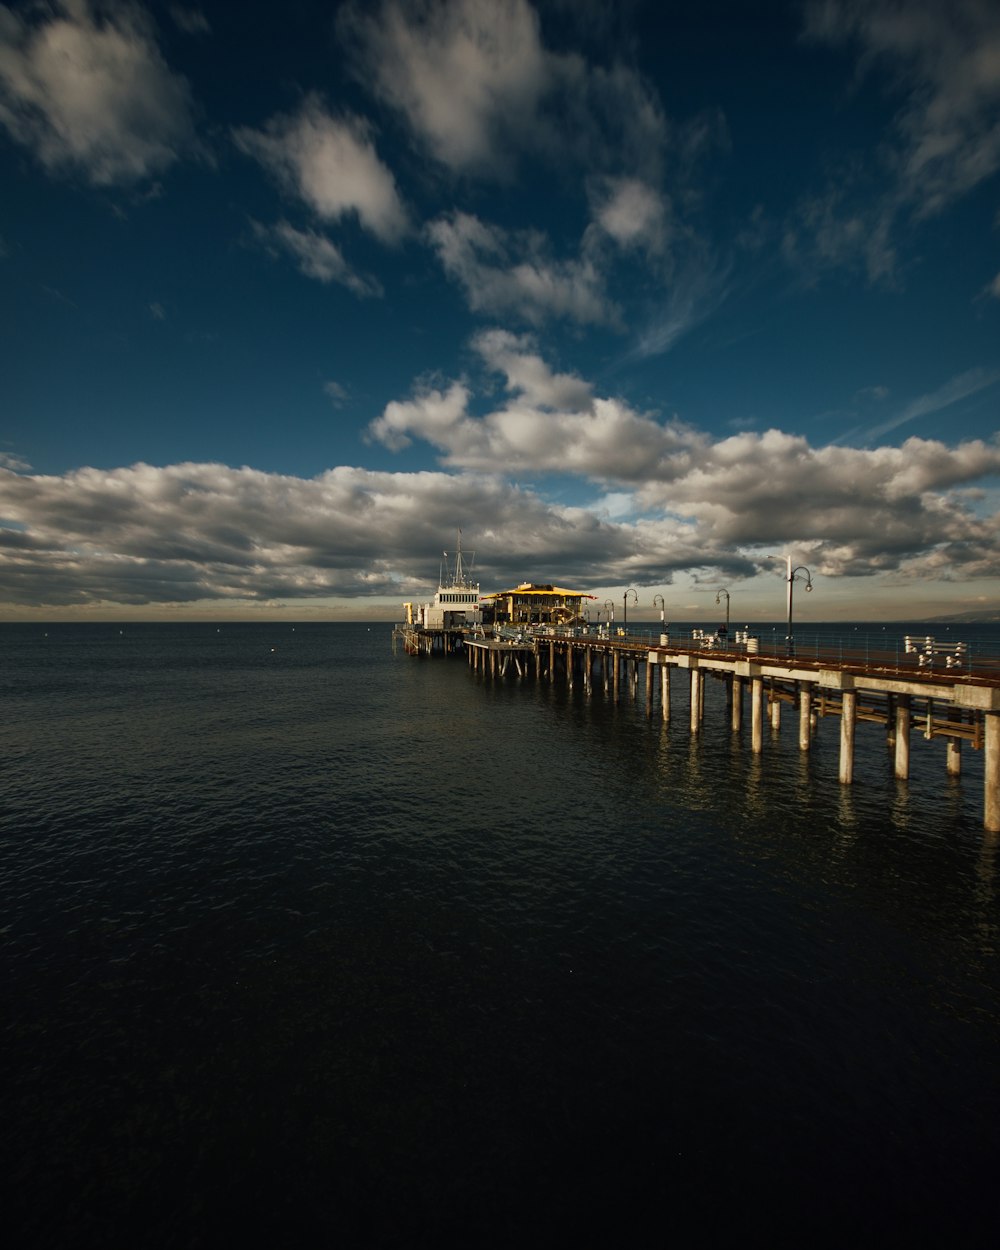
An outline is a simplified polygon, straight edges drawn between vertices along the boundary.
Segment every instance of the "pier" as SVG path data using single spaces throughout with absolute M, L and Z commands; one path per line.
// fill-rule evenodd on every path
M 764 753 L 765 723 L 777 733 L 785 710 L 794 723 L 801 752 L 810 751 L 819 719 L 839 716 L 839 781 L 846 786 L 853 782 L 856 732 L 859 721 L 882 725 L 897 780 L 909 779 L 911 736 L 943 740 L 945 772 L 953 777 L 961 774 L 963 745 L 984 752 L 983 825 L 988 832 L 1000 832 L 1000 657 L 978 656 L 972 669 L 965 645 L 906 638 L 902 646 L 817 648 L 790 657 L 760 653 L 758 639 L 736 634 L 737 644 L 695 631 L 686 642 L 632 635 L 545 632 L 421 631 L 403 625 L 395 631 L 410 654 L 465 654 L 471 670 L 493 680 L 508 677 L 579 685 L 588 696 L 598 687 L 612 698 L 644 699 L 647 715 L 659 714 L 664 721 L 685 713 L 692 736 L 702 733 L 708 679 L 723 685 L 730 730 L 742 733 L 748 714 L 752 752 Z M 687 691 L 677 707 L 677 689 L 683 684 Z M 419 637 L 426 632 L 441 633 L 439 640 Z

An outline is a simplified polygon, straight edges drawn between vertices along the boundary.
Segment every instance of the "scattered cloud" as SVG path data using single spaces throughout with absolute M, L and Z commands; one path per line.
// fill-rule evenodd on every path
M 369 423 L 368 431 L 370 436 L 393 451 L 399 451 L 411 445 L 414 435 L 442 448 L 451 444 L 451 433 L 467 420 L 466 409 L 471 394 L 464 385 L 456 382 L 445 391 L 421 385 L 411 401 L 390 401 L 381 416 Z
M 996 384 L 1000 379 L 1000 371 L 980 368 L 969 370 L 951 379 L 940 388 L 913 401 L 895 416 L 872 428 L 867 433 L 868 442 L 876 439 L 910 421 L 937 413 Z
M 805 11 L 807 36 L 835 44 L 852 43 L 859 48 L 861 74 L 880 61 L 889 67 L 904 103 L 894 118 L 894 146 L 889 159 L 898 183 L 898 193 L 922 216 L 933 215 L 1000 169 L 1000 8 L 982 0 L 952 0 L 946 5 L 933 0 L 915 0 L 904 5 L 892 0 L 826 0 L 809 4 Z
M 836 268 L 861 269 L 872 284 L 892 281 L 897 267 L 897 252 L 892 237 L 897 205 L 885 196 L 859 192 L 854 180 L 848 175 L 823 194 L 808 196 L 801 200 L 786 222 L 781 241 L 781 248 L 786 261 L 805 275 L 807 281 L 814 282 L 823 271 Z
M 211 27 L 204 13 L 200 10 L 177 5 L 171 5 L 169 11 L 172 19 L 177 27 L 186 34 L 198 35 L 211 33 Z
M 164 321 L 167 315 L 164 306 L 157 301 L 153 301 L 148 306 L 148 310 L 152 318 L 157 321 Z
M 889 388 L 880 384 L 861 388 L 853 395 L 854 402 L 881 401 L 887 398 L 889 394 Z
M 694 247 L 664 282 L 665 292 L 658 304 L 638 332 L 634 346 L 626 355 L 626 360 L 642 359 L 666 353 L 684 336 L 715 313 L 728 296 L 731 264 L 713 256 L 704 247 Z
M 456 0 L 452 3 L 401 4 L 396 0 L 386 0 L 374 8 L 351 7 L 343 13 L 342 29 L 355 44 L 374 92 L 403 114 L 411 128 L 438 161 L 456 170 L 496 171 L 498 152 L 532 133 L 542 99 L 551 88 L 551 66 L 541 45 L 538 15 L 525 0 Z
M 256 222 L 251 223 L 255 240 L 273 254 L 287 254 L 293 258 L 304 275 L 324 283 L 335 283 L 345 286 L 360 297 L 375 297 L 383 295 L 381 284 L 374 278 L 359 274 L 347 263 L 338 247 L 328 237 L 311 230 L 299 230 L 286 221 L 281 221 L 270 227 Z
M 338 409 L 343 407 L 348 401 L 350 397 L 348 389 L 336 381 L 330 380 L 323 384 L 323 390 L 333 406 Z
M 549 318 L 562 318 L 580 323 L 617 325 L 620 315 L 616 306 L 606 297 L 599 268 L 587 257 L 558 260 L 551 256 L 546 237 L 537 231 L 506 231 L 460 211 L 436 219 L 427 226 L 427 235 L 446 273 L 463 288 L 470 309 L 492 315 L 511 315 L 536 326 Z
M 395 243 L 407 232 L 409 222 L 392 173 L 376 154 L 370 123 L 355 116 L 333 117 L 315 94 L 307 97 L 297 113 L 273 117 L 261 130 L 240 127 L 233 133 L 237 146 L 268 169 L 286 191 L 305 203 L 321 220 L 333 222 L 352 215 L 368 231 L 385 243 Z
M 511 175 L 519 158 L 525 154 L 583 161 L 589 169 L 624 169 L 652 176 L 661 169 L 662 153 L 669 132 L 656 92 L 632 67 L 616 60 L 607 66 L 590 65 L 578 54 L 557 53 L 544 46 L 538 12 L 525 0 L 383 0 L 375 5 L 348 4 L 340 14 L 340 32 L 353 53 L 359 78 L 403 117 L 419 144 L 444 166 L 455 172 L 503 180 Z
M 670 203 L 663 195 L 643 181 L 633 178 L 603 178 L 591 185 L 590 194 L 594 221 L 607 236 L 624 249 L 639 248 L 649 253 L 658 254 L 663 252 L 667 242 L 670 212 Z
M 810 0 L 803 9 L 806 40 L 857 49 L 859 81 L 877 66 L 887 71 L 886 87 L 900 102 L 876 150 L 875 161 L 847 170 L 825 194 L 805 199 L 797 208 L 785 236 L 785 255 L 808 268 L 864 262 L 870 282 L 894 280 L 898 262 L 895 240 L 902 218 L 917 222 L 935 216 L 997 173 L 1000 161 L 1000 7 L 980 0 L 917 0 L 903 5 L 894 0 Z
M 31 472 L 31 465 L 21 457 L 15 454 L 0 452 L 0 466 L 16 473 L 27 472 Z
M 158 48 L 154 26 L 142 9 L 133 5 L 99 6 L 86 0 L 57 0 L 50 6 L 28 6 L 22 14 L 0 5 L 0 122 L 15 140 L 29 148 L 45 168 L 55 174 L 79 173 L 95 186 L 123 186 L 141 182 L 163 172 L 187 150 L 195 149 L 192 96 L 186 80 L 169 68 Z
M 507 391 L 518 393 L 527 403 L 543 409 L 581 412 L 591 410 L 593 401 L 592 386 L 574 374 L 554 374 L 538 353 L 535 341 L 531 335 L 516 335 L 501 329 L 482 331 L 473 340 L 473 347 L 492 371 L 505 374 Z

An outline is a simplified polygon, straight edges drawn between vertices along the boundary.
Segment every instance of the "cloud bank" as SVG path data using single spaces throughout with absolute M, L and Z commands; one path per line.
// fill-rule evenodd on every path
M 896 448 L 814 447 L 804 438 L 772 430 L 720 438 L 599 394 L 582 377 L 550 368 L 531 337 L 495 329 L 479 333 L 471 344 L 485 375 L 480 391 L 468 379 L 416 390 L 409 399 L 391 402 L 369 426 L 369 437 L 398 452 L 417 439 L 436 448 L 441 470 L 393 473 L 338 466 L 310 480 L 217 464 L 145 465 L 109 470 L 86 468 L 57 476 L 33 473 L 7 456 L 0 464 L 0 601 L 36 607 L 290 601 L 331 597 L 404 599 L 427 592 L 427 561 L 459 525 L 475 538 L 483 581 L 571 579 L 584 587 L 619 584 L 668 585 L 677 573 L 734 580 L 754 575 L 773 544 L 797 551 L 817 575 L 858 578 L 890 573 L 899 579 L 965 579 L 1000 576 L 1000 515 L 995 506 L 995 483 L 1000 474 L 1000 439 L 945 442 L 913 438 Z M 577 498 L 591 496 L 591 506 L 566 506 L 546 496 L 550 483 L 577 478 Z

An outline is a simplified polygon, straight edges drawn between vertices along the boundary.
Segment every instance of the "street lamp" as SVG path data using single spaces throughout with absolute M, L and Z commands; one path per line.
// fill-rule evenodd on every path
M 612 600 L 608 599 L 604 601 L 604 605 L 606 612 L 606 627 L 609 638 L 613 634 L 614 611 L 614 605 Z
M 807 566 L 798 566 L 793 568 L 791 556 L 769 556 L 768 559 L 782 559 L 786 560 L 787 611 L 786 654 L 790 657 L 795 655 L 793 632 L 793 588 L 795 580 L 805 580 L 805 588 L 807 592 L 812 592 L 811 574 Z M 801 573 L 805 573 L 805 578 L 797 577 Z
M 627 614 L 628 596 L 630 593 L 633 597 L 633 602 L 638 606 L 638 596 L 635 589 L 630 588 L 625 591 L 623 598 L 624 602 L 623 631 L 627 637 Z
M 721 601 L 721 596 L 725 595 L 726 607 L 726 612 L 725 627 L 727 639 L 729 634 L 730 614 L 730 594 L 727 589 L 723 588 L 717 592 L 715 603 L 719 605 Z
M 657 594 L 653 600 L 653 607 L 656 608 L 658 602 L 660 607 L 661 629 L 661 642 L 664 641 L 664 637 L 666 633 L 665 610 L 665 603 L 663 595 Z

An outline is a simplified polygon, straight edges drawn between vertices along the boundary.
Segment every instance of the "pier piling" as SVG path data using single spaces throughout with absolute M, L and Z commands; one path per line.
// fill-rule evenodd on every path
M 853 780 L 855 734 L 857 714 L 857 692 L 853 689 L 843 689 L 842 694 L 839 774 L 839 779 L 842 784 L 851 784 Z
M 582 686 L 586 697 L 594 694 L 595 662 L 605 691 L 618 702 L 625 682 L 631 699 L 639 699 L 639 664 L 645 664 L 644 687 L 646 713 L 651 716 L 656 694 L 655 670 L 659 668 L 661 717 L 666 724 L 671 719 L 671 671 L 687 668 L 689 680 L 689 733 L 696 738 L 703 730 L 708 676 L 724 682 L 725 718 L 732 732 L 742 733 L 744 696 L 748 685 L 751 705 L 750 747 L 754 756 L 763 754 L 765 715 L 777 734 L 783 701 L 797 707 L 798 747 L 803 752 L 811 750 L 818 718 L 840 716 L 839 781 L 846 786 L 853 783 L 855 742 L 858 720 L 883 726 L 885 743 L 892 752 L 895 778 L 905 782 L 911 774 L 911 733 L 918 727 L 927 741 L 944 737 L 946 775 L 956 779 L 962 775 L 962 741 L 984 752 L 983 825 L 988 832 L 1000 834 L 1000 661 L 983 671 L 907 671 L 898 664 L 881 666 L 844 658 L 811 661 L 705 646 L 669 646 L 669 639 L 657 645 L 637 639 L 551 634 L 503 638 L 479 632 L 440 631 L 404 626 L 394 631 L 409 656 L 459 655 L 464 649 L 472 672 L 496 679 L 509 675 L 528 676 L 534 663 L 536 680 L 553 682 L 563 670 L 570 691 Z
M 895 722 L 895 777 L 900 780 L 905 780 L 909 779 L 910 751 L 911 702 L 909 694 L 901 694 L 896 697 Z

